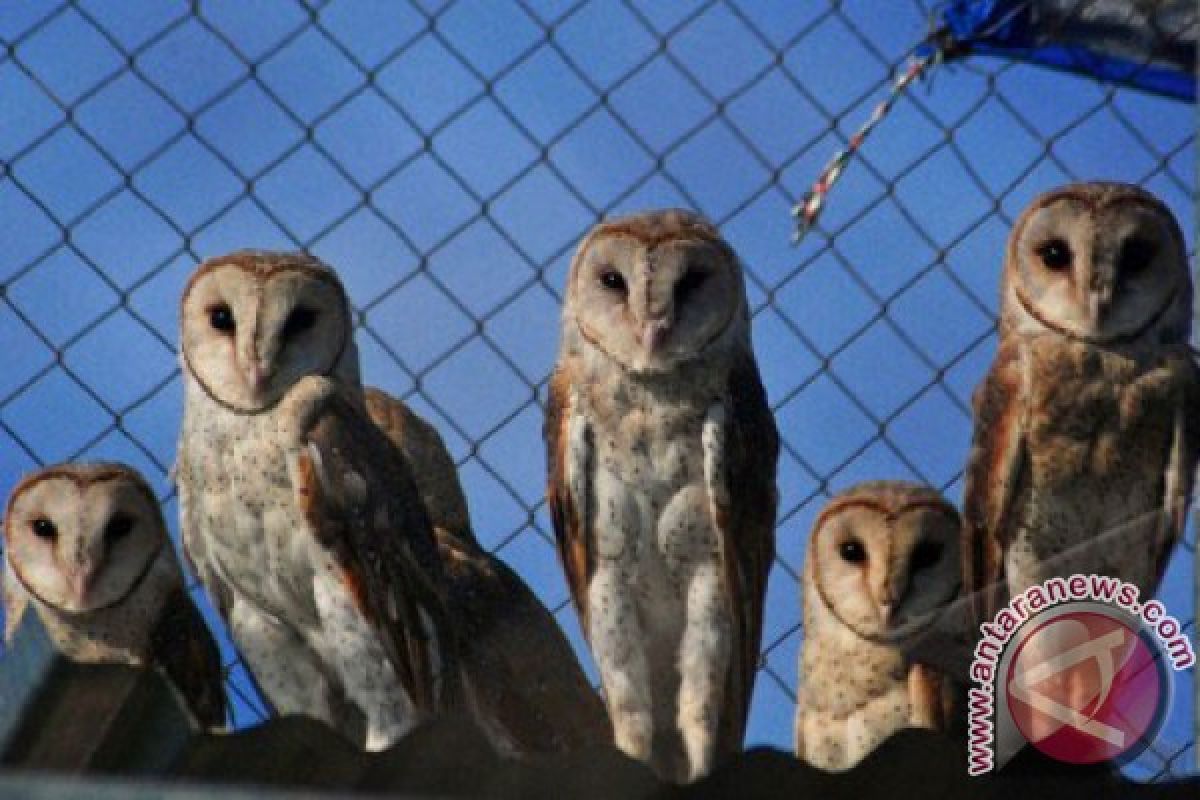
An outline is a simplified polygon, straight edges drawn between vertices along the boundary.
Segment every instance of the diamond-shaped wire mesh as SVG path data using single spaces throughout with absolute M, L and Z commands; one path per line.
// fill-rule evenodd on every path
M 865 477 L 927 480 L 957 500 L 970 428 L 969 395 L 991 358 L 1000 259 L 1007 227 L 1035 193 L 1071 179 L 1110 178 L 1144 184 L 1173 207 L 1191 236 L 1195 192 L 1194 111 L 1184 104 L 1002 59 L 977 56 L 937 70 L 931 83 L 907 93 L 846 172 L 817 227 L 798 248 L 790 246 L 790 207 L 881 98 L 910 51 L 928 33 L 930 2 L 553 0 L 362 3 L 345 0 L 257 3 L 78 0 L 0 5 L 0 230 L 7 254 L 0 262 L 0 490 L 7 492 L 22 472 L 49 461 L 100 456 L 129 461 L 158 483 L 173 531 L 177 507 L 167 479 L 181 411 L 176 302 L 197 260 L 240 247 L 306 248 L 339 268 L 360 315 L 359 340 L 366 380 L 403 396 L 438 426 L 458 460 L 480 538 L 520 572 L 556 614 L 591 670 L 551 544 L 539 437 L 546 376 L 553 363 L 563 276 L 575 241 L 603 214 L 679 204 L 701 210 L 719 224 L 748 266 L 757 355 L 783 435 L 778 561 L 770 584 L 763 661 L 748 740 L 789 747 L 800 630 L 797 579 L 809 526 L 827 495 Z M 1186 774 L 1194 760 L 1191 674 L 1179 682 L 1163 736 L 1130 770 L 1146 780 Z M 1172 563 L 1162 595 L 1173 612 L 1192 621 L 1194 533 Z M 224 637 L 236 724 L 250 725 L 266 713 Z

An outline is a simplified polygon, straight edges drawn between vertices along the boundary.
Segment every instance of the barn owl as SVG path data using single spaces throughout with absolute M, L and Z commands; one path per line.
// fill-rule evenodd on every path
M 451 622 L 459 634 L 464 693 L 473 715 L 501 751 L 515 756 L 570 751 L 607 740 L 609 724 L 599 697 L 585 676 L 570 645 L 550 613 L 514 571 L 476 542 L 455 464 L 436 429 L 401 402 L 378 389 L 368 388 L 365 395 L 370 416 L 408 460 L 435 532 L 446 578 L 445 592 Z
M 181 301 L 181 358 L 185 384 L 185 410 L 176 465 L 185 552 L 226 622 L 242 656 L 270 705 L 280 712 L 316 716 L 370 750 L 383 749 L 452 700 L 456 685 L 455 648 L 439 592 L 441 570 L 432 530 L 406 461 L 368 417 L 359 380 L 349 304 L 334 271 L 307 255 L 243 251 L 204 262 L 190 278 Z
M 1135 584 L 1146 598 L 1156 590 L 1174 543 L 1181 538 L 1200 442 L 1200 376 L 1187 343 L 1191 332 L 1192 286 L 1180 227 L 1163 202 L 1138 187 L 1109 182 L 1069 185 L 1039 196 L 1021 215 L 1009 237 L 1003 274 L 999 350 L 989 372 L 976 392 L 974 437 L 966 474 L 963 558 L 965 586 L 973 598 L 976 623 L 990 620 L 1008 598 L 1051 577 L 1081 572 L 1110 575 Z
M 33 608 L 54 645 L 70 660 L 85 663 L 113 663 L 160 668 L 179 690 L 197 722 L 205 728 L 223 727 L 226 707 L 220 652 L 190 597 L 155 496 L 143 477 L 131 467 L 110 463 L 70 463 L 43 468 L 23 478 L 11 493 L 4 521 L 4 581 L 5 641 L 11 643 L 27 610 Z
M 839 771 L 853 767 L 896 731 L 911 727 L 946 730 L 954 696 L 950 682 L 930 667 L 910 662 L 903 650 L 905 642 L 919 635 L 936 622 L 938 614 L 957 597 L 961 586 L 959 552 L 960 522 L 957 510 L 934 489 L 899 481 L 866 482 L 835 496 L 818 515 L 809 542 L 803 576 L 804 634 L 795 725 L 796 756 L 821 769 Z
M 583 239 L 571 266 L 564 305 L 559 359 L 551 379 L 545 429 L 549 471 L 548 500 L 571 593 L 601 678 L 617 747 L 680 783 L 700 778 L 725 757 L 740 750 L 757 667 L 766 581 L 773 558 L 778 437 L 751 347 L 750 322 L 741 266 L 734 252 L 709 222 L 689 212 L 668 209 L 615 219 L 597 226 Z

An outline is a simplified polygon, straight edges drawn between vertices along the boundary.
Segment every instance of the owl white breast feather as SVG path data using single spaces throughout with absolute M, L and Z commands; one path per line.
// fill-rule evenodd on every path
M 551 383 L 545 431 L 549 468 L 548 497 L 568 585 L 601 676 L 616 745 L 670 780 L 695 781 L 741 747 L 758 660 L 766 580 L 773 558 L 778 436 L 753 355 L 742 270 L 735 253 L 709 222 L 690 212 L 669 209 L 610 220 L 594 228 L 581 244 L 570 269 L 563 313 L 560 354 Z

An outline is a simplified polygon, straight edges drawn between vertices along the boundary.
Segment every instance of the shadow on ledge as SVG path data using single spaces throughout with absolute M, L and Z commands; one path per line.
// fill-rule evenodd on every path
M 1109 798 L 1200 798 L 1200 780 L 1147 786 L 1132 785 L 1106 768 L 1080 769 L 1045 760 L 1029 749 L 997 775 L 979 780 L 967 777 L 965 753 L 950 739 L 914 730 L 897 735 L 853 771 L 839 775 L 825 774 L 799 763 L 790 754 L 766 748 L 755 749 L 727 764 L 703 782 L 685 789 L 660 784 L 647 769 L 608 746 L 521 761 L 502 759 L 468 718 L 451 716 L 423 725 L 390 750 L 379 754 L 363 754 L 323 724 L 304 717 L 278 717 L 256 728 L 230 734 L 197 733 L 178 696 L 158 673 L 114 666 L 86 667 L 68 663 L 37 646 L 0 661 L 0 766 L 0 797 L 93 798 L 229 798 L 234 786 L 260 788 L 249 794 L 265 796 L 269 788 L 297 798 L 382 792 L 397 797 L 590 798 L 889 798 L 1038 798 L 1102 800 Z M 103 777 L 99 786 L 76 780 Z
M 518 762 L 498 757 L 469 719 L 449 717 L 425 725 L 384 754 L 361 754 L 317 722 L 300 718 L 279 718 L 257 729 L 222 737 L 200 737 L 174 774 L 191 781 L 265 784 L 346 792 L 388 793 L 401 795 L 509 798 L 790 798 L 970 798 L 974 800 L 1051 797 L 1055 800 L 1126 798 L 1200 798 L 1200 780 L 1144 786 L 1131 783 L 1106 767 L 1080 768 L 1049 761 L 1030 749 L 992 777 L 969 778 L 965 769 L 965 753 L 952 740 L 922 731 L 908 731 L 895 736 L 852 772 L 834 775 L 810 768 L 784 752 L 768 748 L 754 748 L 697 785 L 683 789 L 659 783 L 649 770 L 609 747 Z

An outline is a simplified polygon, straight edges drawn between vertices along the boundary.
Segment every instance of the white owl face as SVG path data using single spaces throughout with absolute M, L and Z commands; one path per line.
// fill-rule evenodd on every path
M 353 361 L 354 375 L 358 374 L 353 348 L 349 306 L 337 275 L 318 261 L 304 255 L 244 252 L 209 260 L 195 272 L 184 294 L 181 309 L 181 346 L 185 369 L 215 400 L 236 411 L 253 412 L 273 406 L 300 378 L 310 375 L 327 375 Z
M 603 223 L 585 239 L 573 263 L 568 287 L 567 316 L 574 319 L 583 337 L 627 369 L 636 372 L 663 372 L 699 355 L 747 313 L 741 271 L 735 255 L 707 222 L 688 212 L 673 210 L 638 215 Z
M 1181 232 L 1171 212 L 1153 196 L 1133 186 L 1097 183 L 1068 186 L 1039 197 L 1023 215 L 1010 237 L 1005 291 L 1006 319 L 1020 319 L 1025 330 L 1051 328 L 1089 341 L 1102 342 L 1151 334 L 1156 341 L 1179 342 L 1189 339 L 1191 322 L 1191 284 Z
M 899 484 L 905 492 L 898 497 L 888 489 L 883 502 L 860 489 L 834 499 L 819 518 L 808 547 L 808 578 L 819 594 L 807 602 L 820 601 L 860 637 L 895 641 L 914 634 L 932 621 L 932 615 L 956 596 L 960 586 L 959 517 L 952 507 L 930 490 L 911 487 L 915 493 L 908 497 L 909 485 Z
M 136 471 L 116 465 L 64 465 L 44 469 L 25 478 L 11 494 L 5 519 L 5 555 L 15 576 L 37 600 L 60 611 L 79 613 L 108 607 L 125 598 L 144 576 L 168 539 L 155 496 Z

